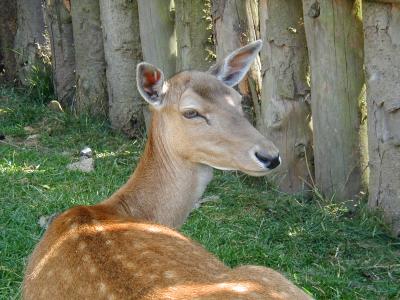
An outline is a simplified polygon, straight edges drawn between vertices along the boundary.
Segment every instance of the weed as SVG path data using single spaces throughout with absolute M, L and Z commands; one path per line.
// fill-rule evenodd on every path
M 45 104 L 51 101 L 54 97 L 54 91 L 52 79 L 51 65 L 42 64 L 38 64 L 32 66 L 27 77 L 26 81 L 27 87 L 26 85 L 26 90 L 28 98 L 33 102 L 40 104 Z

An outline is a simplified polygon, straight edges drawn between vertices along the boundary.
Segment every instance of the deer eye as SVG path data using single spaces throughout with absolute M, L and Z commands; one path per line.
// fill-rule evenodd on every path
M 188 119 L 191 119 L 202 116 L 195 110 L 188 110 L 183 112 L 183 116 Z

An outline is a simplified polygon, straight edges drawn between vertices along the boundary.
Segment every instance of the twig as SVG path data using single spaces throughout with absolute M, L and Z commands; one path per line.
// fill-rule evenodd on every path
M 25 148 L 18 145 L 8 142 L 4 141 L 0 141 L 0 143 L 1 143 L 11 146 L 21 149 Z

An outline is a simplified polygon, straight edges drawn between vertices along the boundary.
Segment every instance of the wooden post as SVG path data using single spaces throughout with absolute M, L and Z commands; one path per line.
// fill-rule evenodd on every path
M 75 56 L 74 41 L 72 25 L 72 20 L 69 9 L 71 7 L 66 7 L 65 0 L 46 0 L 46 23 L 49 34 L 52 54 L 52 60 L 53 80 L 54 90 L 58 100 L 64 107 L 71 107 L 75 93 Z
M 44 12 L 41 0 L 17 0 L 17 31 L 14 42 L 14 50 L 15 54 L 18 78 L 23 85 L 26 85 L 33 66 L 43 66 L 43 59 L 42 54 L 50 55 L 44 51 L 46 41 L 44 36 L 45 32 Z
M 176 36 L 174 14 L 174 4 L 173 0 L 138 0 L 139 20 L 141 45 L 142 45 L 143 58 L 145 61 L 154 65 L 161 69 L 164 73 L 166 80 L 176 73 Z M 145 106 L 143 111 L 146 123 L 146 128 L 148 129 L 150 121 L 150 113 L 147 106 Z
M 394 237 L 400 237 L 400 49 L 400 4 L 376 3 L 364 1 L 363 6 L 363 17 L 365 42 L 364 46 L 365 52 L 365 65 L 367 88 L 368 124 L 370 178 L 369 187 L 369 207 L 374 208 L 379 208 L 383 210 L 386 221 L 390 224 Z
M 310 96 L 310 87 L 307 81 L 308 71 L 308 56 L 303 20 L 302 4 L 301 0 L 260 0 L 260 32 L 264 45 L 260 55 L 262 63 L 262 88 L 259 118 L 257 122 L 258 128 L 263 134 L 271 139 L 279 149 L 283 164 L 272 173 L 271 177 L 282 191 L 290 193 L 296 193 L 311 189 L 306 184 L 311 182 L 313 156 L 312 151 L 311 110 L 307 101 Z
M 144 103 L 139 94 L 136 87 L 136 65 L 141 61 L 142 57 L 140 41 L 138 7 L 136 1 L 124 0 L 100 0 L 100 6 L 102 26 L 103 31 L 105 56 L 107 67 L 106 71 L 108 88 L 109 106 L 109 117 L 112 127 L 116 129 L 121 130 L 131 136 L 137 136 L 141 134 L 144 123 L 142 109 Z
M 246 0 L 248 1 L 236 0 L 229 1 L 221 0 L 212 0 L 212 16 L 217 60 L 221 60 L 232 51 L 249 43 L 258 39 L 259 35 L 258 29 L 259 25 L 258 1 L 254 0 Z M 239 84 L 238 89 L 243 96 L 243 106 L 248 118 L 252 121 L 254 117 L 258 123 L 260 115 L 261 72 L 261 64 L 258 56 L 244 80 Z
M 366 168 L 367 164 L 366 127 L 364 95 L 365 95 L 363 70 L 363 38 L 361 12 L 361 0 L 350 1 L 346 0 L 329 1 L 303 0 L 304 20 L 311 70 L 311 101 L 313 125 L 315 168 L 316 186 L 328 199 L 334 196 L 337 200 L 342 201 L 353 199 L 362 191 L 366 190 L 367 175 Z
M 175 15 L 176 25 L 177 47 L 177 63 L 176 67 L 177 71 L 196 69 L 197 70 L 205 71 L 210 67 L 211 63 L 206 60 L 207 56 L 208 56 L 207 49 L 209 45 L 208 39 L 211 33 L 207 28 L 207 23 L 205 9 L 205 0 L 175 0 Z
M 98 0 L 71 0 L 71 10 L 74 38 L 76 69 L 76 93 L 74 101 L 74 108 L 78 114 L 83 113 L 89 113 L 93 115 L 106 116 L 108 109 L 108 104 L 105 60 L 104 55 L 102 31 L 100 20 L 100 10 Z
M 17 4 L 15 0 L 2 0 L 0 3 L 0 10 L 2 14 L 2 20 L 0 23 L 0 83 L 7 82 L 11 83 L 15 81 L 16 77 L 16 65 L 15 54 L 13 50 L 14 45 L 14 41 L 17 29 Z

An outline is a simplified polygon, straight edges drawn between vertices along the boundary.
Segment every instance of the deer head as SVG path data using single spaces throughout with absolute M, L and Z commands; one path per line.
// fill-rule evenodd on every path
M 153 113 L 151 133 L 157 127 L 157 133 L 165 148 L 182 158 L 193 163 L 202 164 L 223 170 L 238 170 L 253 176 L 261 176 L 281 164 L 278 150 L 273 143 L 260 134 L 249 122 L 244 116 L 241 105 L 241 95 L 232 87 L 238 84 L 246 74 L 261 48 L 262 42 L 256 41 L 231 53 L 224 60 L 212 67 L 207 73 L 195 71 L 183 71 L 165 82 L 163 72 L 153 65 L 146 63 L 139 64 L 137 68 L 137 84 L 140 93 L 149 104 Z

